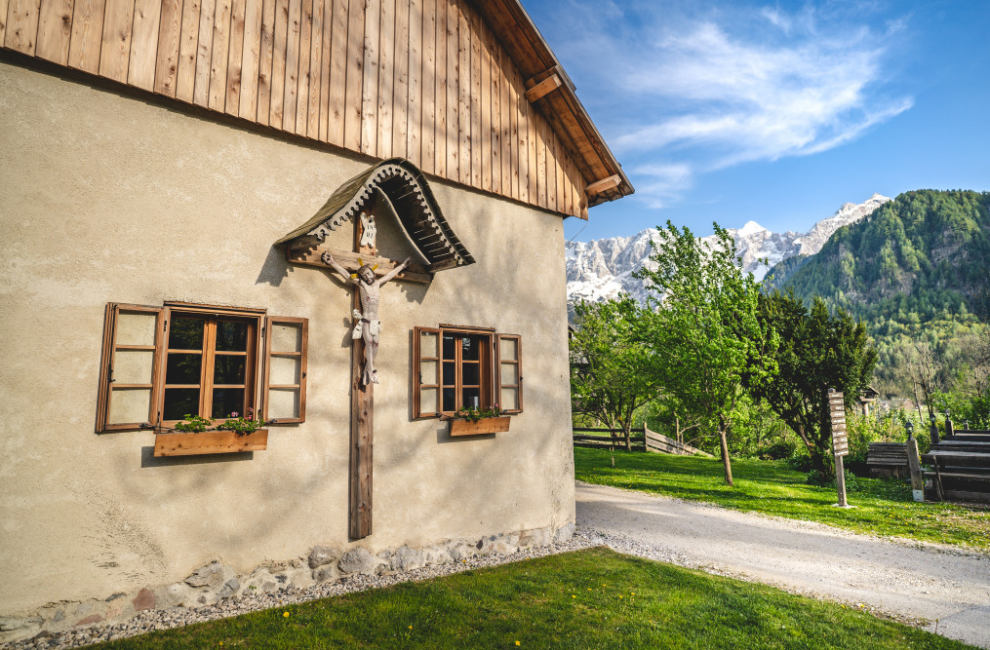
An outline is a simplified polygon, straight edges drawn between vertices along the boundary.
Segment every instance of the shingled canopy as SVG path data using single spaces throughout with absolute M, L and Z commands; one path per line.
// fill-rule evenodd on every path
M 320 241 L 324 241 L 328 231 L 335 230 L 369 207 L 374 198 L 384 202 L 401 226 L 409 241 L 429 263 L 426 270 L 432 273 L 443 269 L 472 264 L 475 260 L 456 236 L 444 217 L 424 175 L 409 161 L 401 158 L 392 158 L 372 166 L 343 184 L 312 218 L 280 239 L 275 245 L 285 244 L 297 239 L 315 236 Z

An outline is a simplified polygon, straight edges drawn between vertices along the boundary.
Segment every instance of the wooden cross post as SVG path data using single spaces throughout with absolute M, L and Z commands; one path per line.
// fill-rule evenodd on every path
M 352 339 L 351 381 L 350 461 L 349 468 L 349 536 L 353 539 L 362 539 L 372 534 L 372 524 L 374 400 L 374 383 L 361 384 L 365 342 L 360 338 Z M 364 231 L 361 218 L 354 218 L 354 252 L 370 260 L 377 256 L 376 238 L 367 246 L 360 246 Z M 352 291 L 352 310 L 363 311 L 359 290 L 355 287 Z

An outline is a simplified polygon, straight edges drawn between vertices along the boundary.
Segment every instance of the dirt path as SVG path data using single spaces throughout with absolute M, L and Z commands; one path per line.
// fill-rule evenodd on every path
M 619 551 L 775 586 L 792 592 L 864 607 L 903 619 L 930 621 L 924 628 L 934 632 L 937 619 L 939 634 L 990 649 L 990 557 L 950 547 L 887 541 L 818 524 L 771 517 L 579 482 L 577 486 L 577 525 L 586 532 L 601 532 L 609 545 Z

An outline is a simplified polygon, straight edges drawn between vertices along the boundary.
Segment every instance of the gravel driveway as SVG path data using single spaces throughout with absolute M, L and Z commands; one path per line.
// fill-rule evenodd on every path
M 818 524 L 734 511 L 720 507 L 577 482 L 577 523 L 584 535 L 596 536 L 618 551 L 774 586 L 792 592 L 867 608 L 903 620 L 924 623 L 924 627 L 939 634 L 990 649 L 990 556 L 939 545 L 883 540 Z

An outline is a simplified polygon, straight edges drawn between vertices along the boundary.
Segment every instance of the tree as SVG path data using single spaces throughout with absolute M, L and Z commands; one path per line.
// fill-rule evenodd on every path
M 870 381 L 877 358 L 876 349 L 870 341 L 864 323 L 854 321 L 847 311 L 837 309 L 835 315 L 830 315 L 825 301 L 816 297 L 810 310 L 791 293 L 775 292 L 760 297 L 760 321 L 780 334 L 781 344 L 775 354 L 778 373 L 767 382 L 763 376 L 747 382 L 754 397 L 765 400 L 778 415 L 803 441 L 811 457 L 813 468 L 829 476 L 834 472 L 830 451 L 831 431 L 827 392 L 830 387 L 843 393 L 847 410 L 852 410 L 861 391 Z
M 575 307 L 577 327 L 570 340 L 572 398 L 575 412 L 586 414 L 611 429 L 613 437 L 621 430 L 627 450 L 631 450 L 630 432 L 635 411 L 657 396 L 657 373 L 653 367 L 656 363 L 655 355 L 632 336 L 643 309 L 631 298 L 624 296 L 618 299 L 599 303 L 580 302 Z
M 747 372 L 754 383 L 775 373 L 774 357 L 763 352 L 777 346 L 776 334 L 757 319 L 759 287 L 751 273 L 743 274 L 733 240 L 724 229 L 715 224 L 716 245 L 712 248 L 685 228 L 679 230 L 669 221 L 665 229 L 659 229 L 660 240 L 650 257 L 654 271 L 647 264 L 636 276 L 648 280 L 654 293 L 648 297 L 646 315 L 641 322 L 640 336 L 659 360 L 660 382 L 665 392 L 674 397 L 689 419 L 698 419 L 705 429 L 718 435 L 726 482 L 733 485 L 727 438 L 731 412 L 743 396 L 742 375 Z

